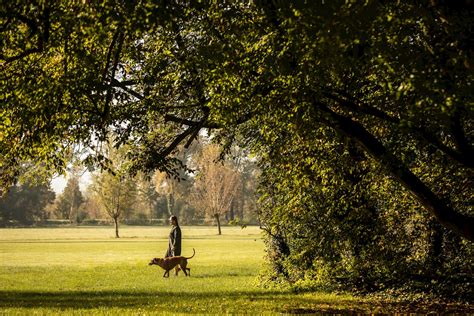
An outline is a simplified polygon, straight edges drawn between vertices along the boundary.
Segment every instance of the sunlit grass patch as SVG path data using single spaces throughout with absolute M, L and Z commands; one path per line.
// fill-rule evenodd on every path
M 182 274 L 178 277 L 163 278 L 163 270 L 157 266 L 147 265 L 151 258 L 163 256 L 166 250 L 169 227 L 123 227 L 121 239 L 113 239 L 113 229 L 109 227 L 94 228 L 0 229 L 0 314 L 13 315 L 49 314 L 72 315 L 97 315 L 198 314 L 215 314 L 308 313 L 375 312 L 412 311 L 401 305 L 364 300 L 348 295 L 318 292 L 304 293 L 293 293 L 287 290 L 265 289 L 256 285 L 256 277 L 264 261 L 264 247 L 258 227 L 250 227 L 243 230 L 237 227 L 224 227 L 222 236 L 217 236 L 215 227 L 183 227 L 183 255 L 190 256 L 194 247 L 196 254 L 189 262 L 192 277 L 186 277 Z

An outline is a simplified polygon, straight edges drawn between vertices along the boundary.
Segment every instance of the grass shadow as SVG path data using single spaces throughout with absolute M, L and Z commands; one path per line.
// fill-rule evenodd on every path
M 55 308 L 93 308 L 116 307 L 122 308 L 131 307 L 138 307 L 150 304 L 156 305 L 162 303 L 167 303 L 179 300 L 184 302 L 214 300 L 229 298 L 232 294 L 213 291 L 200 293 L 192 292 L 168 292 L 136 291 L 69 291 L 53 292 L 31 291 L 0 291 L 0 308 L 34 308 L 38 307 Z M 235 293 L 235 295 L 242 295 L 250 299 L 271 299 L 285 294 L 281 292 L 251 292 Z
M 27 291 L 0 291 L 0 309 L 13 308 L 30 308 L 73 309 L 92 309 L 115 308 L 129 309 L 146 308 L 154 308 L 173 313 L 182 311 L 181 309 L 186 308 L 191 312 L 196 305 L 209 305 L 228 301 L 227 308 L 245 311 L 246 306 L 251 304 L 259 310 L 293 314 L 309 313 L 316 314 L 337 314 L 388 313 L 400 312 L 405 313 L 470 313 L 474 311 L 474 307 L 470 306 L 422 305 L 414 305 L 410 303 L 400 303 L 349 301 L 343 299 L 337 300 L 327 300 L 327 298 L 315 296 L 298 296 L 283 292 L 275 291 L 257 291 L 253 291 L 224 293 L 216 291 L 203 292 L 199 293 L 193 292 L 114 291 L 75 291 L 53 292 Z M 181 301 L 181 305 L 172 304 Z M 226 311 L 225 305 L 221 313 Z

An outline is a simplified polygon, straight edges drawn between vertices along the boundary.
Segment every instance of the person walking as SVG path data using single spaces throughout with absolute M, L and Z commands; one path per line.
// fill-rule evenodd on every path
M 169 235 L 169 244 L 168 249 L 165 256 L 166 257 L 180 256 L 181 254 L 181 230 L 178 223 L 178 219 L 176 215 L 172 215 L 169 220 L 172 227 L 171 231 Z

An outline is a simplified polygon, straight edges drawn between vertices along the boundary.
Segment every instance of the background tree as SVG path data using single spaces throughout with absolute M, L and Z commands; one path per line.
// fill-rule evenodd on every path
M 215 219 L 218 229 L 218 234 L 221 235 L 221 224 L 220 220 L 221 216 L 229 212 L 233 201 L 236 197 L 240 184 L 241 179 L 238 173 L 228 165 L 217 161 L 220 153 L 218 145 L 208 144 L 204 149 L 200 157 L 196 157 L 196 164 L 200 170 L 197 172 L 194 184 L 194 197 L 198 210 Z
M 226 162 L 236 171 L 241 179 L 239 183 L 241 184 L 236 190 L 236 195 L 232 201 L 229 213 L 229 220 L 236 224 L 246 225 L 246 223 L 257 224 L 257 205 L 256 188 L 258 181 L 259 173 L 259 169 L 257 165 L 257 161 L 248 150 L 237 146 L 233 146 L 229 149 Z
M 161 172 L 157 172 L 154 176 L 155 188 L 156 192 L 163 195 L 166 201 L 166 210 L 168 218 L 176 212 L 175 206 L 177 197 L 179 199 L 180 191 L 180 180 L 176 178 L 171 177 L 165 173 Z
M 62 219 L 66 219 L 72 222 L 80 223 L 82 219 L 83 215 L 80 214 L 80 208 L 84 200 L 79 184 L 79 176 L 75 173 L 70 173 L 66 186 L 63 191 L 62 195 L 59 195 L 58 200 L 56 206 L 56 211 Z
M 93 177 L 93 185 L 97 198 L 106 214 L 113 220 L 115 227 L 115 234 L 116 238 L 120 238 L 119 231 L 119 220 L 130 213 L 135 203 L 136 195 L 136 189 L 135 182 L 126 176 L 118 174 L 113 174 L 109 172 L 104 172 Z
M 191 188 L 193 184 L 193 179 L 190 175 L 192 171 L 186 168 L 182 168 L 177 170 L 171 175 L 165 172 L 157 171 L 154 175 L 155 190 L 165 198 L 167 215 L 166 220 L 173 214 L 178 216 L 181 224 L 196 222 L 195 214 L 189 198 Z M 175 154 L 185 166 L 187 165 L 192 156 L 198 151 L 199 145 L 195 144 L 189 148 L 184 148 L 180 146 L 177 150 Z
M 95 193 L 98 200 L 106 214 L 114 221 L 116 238 L 119 238 L 119 220 L 130 215 L 136 202 L 137 196 L 137 185 L 135 180 L 129 176 L 127 167 L 128 161 L 124 155 L 126 147 L 118 149 L 112 147 L 109 143 L 104 149 L 104 154 L 107 158 L 107 169 L 92 176 L 92 189 Z
M 45 209 L 47 205 L 53 203 L 55 196 L 55 194 L 48 185 L 42 185 L 20 184 L 10 188 L 9 192 L 0 198 L 0 221 L 1 225 L 31 225 L 36 222 L 45 221 L 47 213 L 46 215 Z
M 159 196 L 158 192 L 156 191 L 156 187 L 155 183 L 151 180 L 144 176 L 138 176 L 137 187 L 138 199 L 141 204 L 140 209 L 142 210 L 135 215 L 139 217 L 141 216 L 146 219 L 151 220 L 156 214 L 156 209 L 158 204 Z
M 105 214 L 104 214 L 102 209 L 100 200 L 99 200 L 97 195 L 94 190 L 95 189 L 93 185 L 89 184 L 84 195 L 84 197 L 83 210 L 86 215 L 86 219 L 87 218 L 92 220 L 103 219 Z

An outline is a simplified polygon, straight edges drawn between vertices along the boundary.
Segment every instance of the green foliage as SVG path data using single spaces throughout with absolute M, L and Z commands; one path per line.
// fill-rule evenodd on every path
M 400 185 L 384 175 L 374 161 L 349 144 L 345 146 L 331 146 L 335 144 L 319 144 L 324 149 L 311 149 L 313 159 L 304 159 L 309 149 L 297 149 L 290 159 L 297 157 L 299 162 L 295 167 L 286 159 L 271 156 L 272 164 L 262 165 L 260 211 L 260 220 L 267 233 L 267 256 L 269 269 L 265 279 L 290 284 L 297 289 L 313 288 L 338 290 L 345 289 L 368 291 L 381 291 L 403 287 L 449 296 L 455 291 L 457 297 L 468 297 L 472 294 L 468 286 L 472 281 L 473 246 L 438 224 L 435 220 L 422 212 L 421 208 Z
M 241 185 L 241 180 L 240 173 L 236 170 L 232 168 L 228 162 L 218 162 L 220 147 L 210 144 L 205 146 L 201 153 L 194 158 L 197 168 L 193 191 L 195 200 L 198 208 L 201 212 L 205 214 L 207 218 L 215 218 L 219 235 L 221 234 L 220 217 L 228 213 L 232 206 L 233 201 L 237 200 L 237 196 L 240 191 Z
M 79 178 L 73 175 L 69 178 L 62 194 L 58 198 L 56 206 L 56 211 L 60 216 L 60 218 L 67 219 L 75 222 L 80 223 L 82 219 L 79 209 L 84 200 L 82 193 L 79 186 Z
M 117 149 L 109 145 L 105 150 L 104 155 L 108 160 L 107 170 L 101 172 L 94 175 L 92 180 L 91 189 L 95 197 L 100 204 L 104 212 L 114 221 L 115 225 L 116 237 L 119 238 L 119 221 L 125 217 L 130 216 L 137 201 L 137 183 L 127 172 L 127 166 L 129 162 L 124 155 L 125 147 Z
M 24 184 L 13 186 L 4 196 L 0 197 L 0 225 L 5 226 L 30 225 L 36 222 L 44 220 L 46 217 L 45 207 L 54 201 L 55 193 L 51 190 L 49 186 L 43 185 L 34 185 L 26 183 Z
M 126 214 L 131 212 L 133 204 L 135 203 L 136 192 L 136 188 L 134 180 L 120 175 L 115 175 L 108 172 L 104 172 L 94 178 L 94 183 L 95 191 L 106 213 L 113 219 L 120 218 Z

